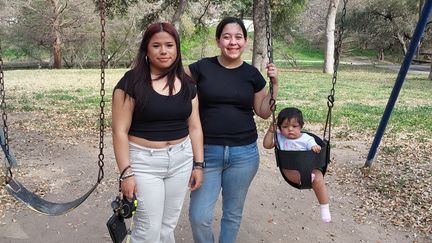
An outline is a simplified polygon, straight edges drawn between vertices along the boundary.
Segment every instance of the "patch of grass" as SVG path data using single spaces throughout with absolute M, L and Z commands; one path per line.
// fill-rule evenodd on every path
M 377 51 L 375 50 L 369 50 L 363 49 L 356 48 L 349 50 L 349 54 L 354 56 L 367 57 L 371 57 L 376 58 L 377 54 Z
M 324 56 L 324 52 L 320 49 L 313 46 L 309 41 L 305 39 L 300 37 L 296 37 L 293 43 L 287 44 L 286 41 L 275 39 L 273 41 L 273 45 L 274 55 L 275 59 L 285 59 L 290 56 L 298 60 L 307 60 L 322 61 Z
M 91 121 L 75 121 L 70 123 L 74 126 L 89 126 L 93 127 L 99 111 L 99 101 L 100 77 L 99 70 L 15 70 L 5 72 L 6 102 L 11 112 L 30 112 L 42 110 L 56 110 L 66 116 L 76 113 L 85 113 L 85 119 L 94 119 Z M 338 77 L 335 88 L 335 101 L 333 111 L 333 123 L 337 126 L 346 126 L 355 131 L 373 133 L 378 126 L 397 76 L 396 72 L 382 72 L 378 69 L 371 67 L 356 67 L 352 68 L 348 65 L 338 72 Z M 332 87 L 332 74 L 322 74 L 321 67 L 301 68 L 280 69 L 279 80 L 279 95 L 277 101 L 277 112 L 286 107 L 292 106 L 300 108 L 304 114 L 306 122 L 324 125 L 327 114 L 327 98 Z M 430 82 L 425 75 L 408 75 L 389 121 L 386 133 L 411 132 L 417 132 L 426 133 L 424 137 L 432 137 L 432 98 L 430 98 Z M 110 119 L 111 97 L 113 88 L 124 73 L 126 69 L 109 69 L 106 74 L 105 93 L 105 109 L 107 120 Z M 112 121 L 107 121 L 108 127 Z M 73 115 L 70 119 L 76 119 Z
M 375 129 L 377 126 L 384 109 L 380 107 L 372 106 L 363 104 L 353 103 L 344 104 L 344 105 L 338 109 L 339 113 L 334 121 L 338 124 L 345 123 L 349 126 L 358 129 Z
M 2 53 L 5 59 L 10 60 L 21 59 L 19 58 L 23 59 L 27 57 L 27 53 L 26 51 L 22 49 L 10 48 L 5 48 L 7 49 L 3 50 L 3 53 Z
M 101 98 L 99 94 L 96 90 L 88 89 L 62 90 L 53 89 L 55 90 L 43 91 L 38 91 L 31 94 L 30 97 L 26 95 L 19 98 L 18 105 L 13 108 L 19 111 L 48 110 L 63 110 L 67 111 L 72 110 L 82 110 L 91 109 L 99 106 Z M 107 104 L 111 98 L 111 93 L 103 98 Z
M 382 149 L 383 152 L 387 154 L 395 154 L 400 153 L 400 151 L 404 148 L 401 146 L 392 146 L 394 147 L 383 146 Z
M 29 113 L 33 118 L 33 122 L 29 122 L 24 120 L 18 124 L 26 129 L 43 131 L 49 134 L 56 134 L 59 136 L 65 136 L 65 130 L 70 134 L 92 134 L 98 131 L 98 123 L 100 108 L 100 70 L 11 70 L 5 72 L 5 81 L 7 113 Z M 104 111 L 106 120 L 111 119 L 111 99 L 113 88 L 123 75 L 126 70 L 122 69 L 111 70 L 106 70 L 106 78 L 104 87 L 105 91 L 105 107 Z M 108 130 L 112 121 L 106 121 Z
M 27 96 L 23 96 L 18 102 L 21 107 L 22 110 L 26 112 L 34 111 L 35 110 L 35 106 L 34 106 L 32 101 Z
M 393 72 L 383 72 L 373 67 L 356 67 L 352 69 L 348 65 L 338 72 L 338 77 L 335 87 L 335 99 L 333 111 L 333 121 L 335 125 L 346 125 L 358 132 L 366 130 L 373 132 L 378 126 L 392 90 L 397 74 Z M 280 81 L 279 94 L 277 101 L 277 112 L 285 107 L 294 106 L 303 110 L 306 121 L 323 124 L 327 114 L 327 98 L 332 87 L 332 74 L 322 74 L 321 68 L 293 69 L 281 70 L 279 77 Z M 431 115 L 432 100 L 429 96 L 430 82 L 425 75 L 409 75 L 406 80 L 389 121 L 387 130 L 391 132 L 414 131 L 425 132 L 432 136 L 432 122 Z
M 395 108 L 395 109 L 391 118 L 390 122 L 394 123 L 398 131 L 403 130 L 409 131 L 412 130 L 422 130 L 427 132 L 432 133 L 432 106 L 419 106 L 415 107 L 409 106 L 411 107 L 407 107 Z
M 54 90 L 47 93 L 38 93 L 34 94 L 34 98 L 37 100 L 41 100 L 58 101 L 76 101 L 77 99 L 77 97 L 67 91 L 59 90 Z

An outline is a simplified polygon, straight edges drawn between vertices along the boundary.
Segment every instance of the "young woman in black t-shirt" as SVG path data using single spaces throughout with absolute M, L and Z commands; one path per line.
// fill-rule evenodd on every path
M 181 60 L 179 37 L 177 32 L 171 24 L 165 23 L 154 23 L 149 26 L 144 34 L 134 66 L 118 83 L 114 90 L 112 104 L 112 125 L 114 150 L 117 163 L 121 176 L 121 192 L 128 198 L 132 198 L 135 192 L 138 202 L 138 206 L 134 219 L 135 226 L 132 230 L 131 242 L 150 243 L 175 243 L 174 230 L 177 224 L 188 185 L 192 192 L 201 186 L 203 179 L 203 137 L 198 109 L 198 102 L 195 86 L 184 72 Z
M 244 62 L 241 56 L 246 47 L 247 41 L 247 33 L 243 22 L 237 18 L 228 17 L 223 19 L 216 28 L 216 43 L 221 52 L 219 56 L 202 59 L 190 65 L 186 70 L 195 80 L 197 84 L 200 107 L 200 114 L 204 137 L 204 155 L 206 163 L 204 170 L 205 179 L 201 187 L 191 193 L 189 212 L 189 216 L 195 243 L 214 243 L 214 238 L 212 225 L 215 205 L 219 195 L 222 190 L 222 215 L 219 242 L 224 243 L 235 243 L 241 222 L 243 209 L 248 189 L 258 169 L 259 163 L 259 155 L 257 145 L 257 132 L 254 118 L 255 114 L 264 119 L 268 118 L 272 113 L 269 103 L 271 94 L 265 89 L 266 81 L 255 67 Z M 272 64 L 267 65 L 267 74 L 273 84 L 274 98 L 278 93 L 277 68 Z

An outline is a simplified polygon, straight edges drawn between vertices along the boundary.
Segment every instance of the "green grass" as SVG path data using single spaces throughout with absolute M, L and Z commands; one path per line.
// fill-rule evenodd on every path
M 99 70 L 16 70 L 5 72 L 6 101 L 9 113 L 26 112 L 38 112 L 63 115 L 69 120 L 67 126 L 97 126 L 100 97 L 99 93 L 100 85 L 100 77 Z M 346 126 L 355 131 L 375 131 L 379 123 L 395 81 L 397 73 L 384 71 L 377 68 L 345 66 L 339 71 L 335 89 L 335 101 L 333 111 L 333 123 L 337 126 Z M 324 125 L 327 113 L 327 97 L 332 86 L 332 75 L 321 73 L 321 67 L 280 69 L 280 89 L 277 101 L 277 111 L 289 106 L 294 106 L 302 109 L 307 122 Z M 432 132 L 432 101 L 430 97 L 431 81 L 427 79 L 427 74 L 422 75 L 408 75 L 395 106 L 388 125 L 387 132 L 422 132 L 431 138 Z M 107 116 L 107 124 L 111 124 L 110 115 L 112 90 L 114 86 L 124 73 L 126 69 L 107 70 L 105 86 L 105 109 Z
M 25 50 L 16 49 L 12 48 L 7 48 L 9 49 L 5 49 L 2 54 L 6 60 L 13 60 L 22 58 L 26 58 L 26 54 Z
M 274 54 L 274 59 L 284 59 L 288 56 L 292 57 L 297 60 L 316 61 L 322 61 L 324 57 L 324 53 L 321 49 L 313 47 L 308 41 L 300 38 L 297 38 L 293 43 L 289 44 L 279 40 L 274 40 L 273 46 Z
M 365 57 L 376 58 L 377 54 L 378 53 L 374 50 L 369 50 L 361 49 L 355 48 L 357 49 L 352 49 L 348 51 L 347 51 L 350 55 L 355 56 L 360 56 Z
M 339 71 L 335 89 L 335 101 L 333 111 L 333 124 L 338 125 L 345 125 L 358 132 L 366 131 L 375 131 L 380 121 L 398 73 L 384 71 L 374 68 L 366 67 L 362 68 L 358 67 L 351 69 L 346 66 Z M 332 75 L 321 73 L 321 67 L 316 67 L 298 70 L 293 68 L 284 70 L 280 73 L 280 89 L 277 104 L 277 111 L 288 106 L 295 106 L 303 110 L 305 118 L 308 122 L 324 124 L 327 113 L 327 96 L 330 94 Z M 431 87 L 431 81 L 427 79 L 427 74 L 421 75 L 408 75 L 394 108 L 388 124 L 390 132 L 426 132 L 429 136 L 432 135 L 432 98 L 428 97 Z

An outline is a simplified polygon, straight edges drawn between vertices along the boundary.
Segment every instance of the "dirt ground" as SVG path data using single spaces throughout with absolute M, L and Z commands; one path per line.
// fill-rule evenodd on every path
M 355 194 L 356 185 L 337 183 L 338 172 L 335 168 L 343 164 L 353 166 L 354 170 L 364 163 L 368 144 L 356 143 L 354 147 L 341 140 L 334 142 L 336 147 L 332 150 L 333 162 L 330 166 L 326 179 L 331 199 L 330 205 L 333 221 L 328 224 L 321 223 L 318 204 L 312 190 L 298 190 L 288 186 L 279 173 L 275 165 L 273 151 L 260 148 L 261 162 L 259 171 L 250 189 L 238 238 L 238 243 L 270 242 L 427 242 L 432 242 L 431 236 L 420 236 L 407 229 L 396 228 L 382 220 L 372 220 L 365 223 L 358 223 L 355 219 L 353 208 L 360 203 Z M 105 178 L 94 193 L 79 207 L 66 215 L 58 216 L 47 216 L 38 214 L 25 207 L 7 195 L 2 195 L 5 212 L 0 220 L 0 242 L 93 242 L 111 242 L 105 224 L 112 212 L 110 205 L 116 194 L 117 189 L 115 163 L 110 137 L 106 135 L 105 162 Z M 96 180 L 97 168 L 98 143 L 92 139 L 77 139 L 78 141 L 59 142 L 46 140 L 42 134 L 34 133 L 20 137 L 17 133 L 11 143 L 18 144 L 12 148 L 21 164 L 21 171 L 17 178 L 30 189 L 45 194 L 45 199 L 56 201 L 69 201 L 81 195 L 89 189 Z M 176 233 L 177 242 L 193 242 L 187 216 L 188 197 L 187 195 Z M 216 232 L 220 221 L 220 205 L 218 205 L 215 221 Z M 2 189 L 2 194 L 7 193 Z M 259 141 L 261 145 L 261 134 Z

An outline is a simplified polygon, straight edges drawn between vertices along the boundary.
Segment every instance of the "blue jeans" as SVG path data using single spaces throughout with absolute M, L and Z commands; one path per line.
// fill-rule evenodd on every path
M 206 164 L 204 171 L 204 182 L 200 189 L 192 192 L 190 197 L 189 218 L 195 243 L 214 243 L 213 226 L 214 208 L 222 188 L 222 210 L 221 229 L 219 238 L 219 242 L 224 243 L 235 243 L 241 222 L 243 209 L 248 189 L 259 167 L 259 155 L 256 142 L 251 144 L 243 146 L 234 146 L 232 147 L 220 145 L 204 145 L 204 152 Z

